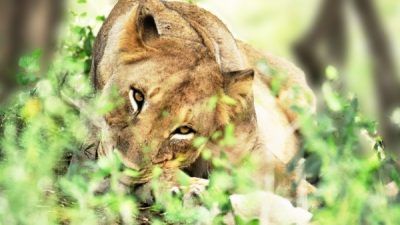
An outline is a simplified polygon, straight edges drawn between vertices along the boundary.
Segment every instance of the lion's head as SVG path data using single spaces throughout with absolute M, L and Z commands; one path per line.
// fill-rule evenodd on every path
M 96 88 L 99 92 L 105 93 L 115 87 L 124 100 L 122 105 L 105 117 L 110 128 L 113 144 L 121 153 L 126 166 L 137 169 L 147 168 L 151 165 L 158 165 L 165 168 L 185 168 L 195 161 L 199 154 L 199 150 L 193 147 L 192 142 L 195 137 L 202 136 L 207 137 L 235 118 L 246 119 L 247 112 L 253 110 L 251 105 L 253 70 L 244 68 L 234 39 L 226 28 L 216 17 L 205 11 L 185 3 L 171 2 L 161 2 L 157 0 L 130 1 L 121 0 L 108 18 L 96 40 L 93 65 L 93 77 Z M 223 101 L 213 101 L 227 96 L 234 100 L 234 107 Z

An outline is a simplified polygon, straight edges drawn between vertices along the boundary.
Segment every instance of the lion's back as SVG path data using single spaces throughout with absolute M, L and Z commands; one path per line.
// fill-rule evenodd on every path
M 266 150 L 270 152 L 282 162 L 287 163 L 294 157 L 298 150 L 299 137 L 296 132 L 297 127 L 296 123 L 297 113 L 292 110 L 292 106 L 300 106 L 315 111 L 315 98 L 313 93 L 307 84 L 305 75 L 298 67 L 286 60 L 268 53 L 262 54 L 249 45 L 238 40 L 238 46 L 247 65 L 255 69 L 255 79 L 253 85 L 254 102 L 258 125 Z M 280 81 L 280 87 L 276 86 Z

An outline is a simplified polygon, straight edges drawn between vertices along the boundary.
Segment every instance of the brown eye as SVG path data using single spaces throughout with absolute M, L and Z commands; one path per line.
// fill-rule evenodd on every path
M 143 93 L 138 90 L 134 88 L 131 88 L 129 92 L 129 98 L 133 111 L 133 112 L 136 116 L 141 110 L 144 104 L 144 97 Z
M 178 128 L 171 134 L 170 139 L 173 140 L 189 140 L 193 139 L 196 132 L 196 131 L 191 128 L 192 127 L 186 126 L 182 126 Z
M 138 91 L 135 91 L 134 96 L 134 97 L 137 102 L 141 102 L 145 99 L 144 98 L 143 94 Z
M 190 128 L 185 126 L 184 127 L 180 127 L 179 129 L 179 133 L 183 134 L 187 134 L 190 133 Z
M 178 128 L 173 132 L 173 134 L 177 134 L 186 135 L 191 133 L 195 133 L 195 131 L 191 128 L 187 126 L 182 126 Z

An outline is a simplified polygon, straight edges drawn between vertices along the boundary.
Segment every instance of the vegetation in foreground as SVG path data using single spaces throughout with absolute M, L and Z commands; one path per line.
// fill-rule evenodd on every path
M 94 162 L 89 162 L 81 168 L 71 168 L 67 171 L 66 162 L 72 154 L 80 149 L 89 133 L 88 117 L 95 115 L 103 115 L 114 108 L 115 96 L 107 98 L 97 96 L 91 87 L 89 79 L 91 47 L 94 39 L 91 27 L 73 25 L 68 28 L 68 37 L 63 40 L 60 48 L 49 70 L 45 72 L 39 67 L 41 51 L 36 51 L 20 60 L 21 72 L 17 77 L 24 89 L 0 109 L 1 126 L 0 197 L 0 224 L 109 224 L 113 221 L 118 221 L 124 224 L 136 224 L 141 210 L 134 196 L 126 194 L 120 190 L 114 181 L 110 191 L 97 196 L 94 192 L 97 183 L 110 174 L 114 180 L 123 174 L 135 176 L 134 171 L 120 171 L 120 161 L 117 154 Z M 336 93 L 335 88 L 339 75 L 332 66 L 326 69 L 327 80 L 322 87 L 324 106 L 315 117 L 301 112 L 300 124 L 304 139 L 302 151 L 306 154 L 304 176 L 317 182 L 317 191 L 309 198 L 314 224 L 400 224 L 400 209 L 399 194 L 395 191 L 400 185 L 399 166 L 389 154 L 384 152 L 383 142 L 376 131 L 376 124 L 363 116 L 359 111 L 356 97 L 343 93 Z M 223 217 L 233 210 L 229 200 L 229 194 L 255 192 L 253 185 L 246 180 L 252 165 L 234 169 L 222 158 L 211 158 L 208 152 L 204 151 L 202 157 L 211 161 L 217 169 L 210 175 L 210 186 L 201 199 L 204 207 L 187 208 L 183 206 L 179 198 L 169 196 L 148 209 L 157 218 L 145 217 L 154 224 L 176 223 L 181 224 L 195 224 L 199 222 L 209 222 L 213 224 L 223 224 Z M 65 99 L 85 100 L 90 110 L 90 116 L 81 113 Z M 224 132 L 224 144 L 234 144 L 233 127 L 229 126 Z M 236 224 L 259 224 L 257 218 L 250 221 L 237 217 Z M 156 169 L 153 173 L 154 181 L 153 188 L 157 190 L 157 177 L 161 172 Z M 198 146 L 205 139 L 198 139 L 193 143 Z M 186 175 L 182 175 L 181 183 L 187 182 Z M 297 159 L 293 159 L 294 166 Z

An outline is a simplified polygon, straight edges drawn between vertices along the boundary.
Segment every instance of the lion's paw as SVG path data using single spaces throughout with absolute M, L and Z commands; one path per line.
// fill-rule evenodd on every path
M 191 177 L 188 185 L 177 186 L 171 187 L 170 191 L 173 196 L 181 197 L 184 206 L 192 206 L 199 205 L 202 197 L 202 195 L 207 188 L 209 184 L 209 181 L 205 179 L 199 178 Z

